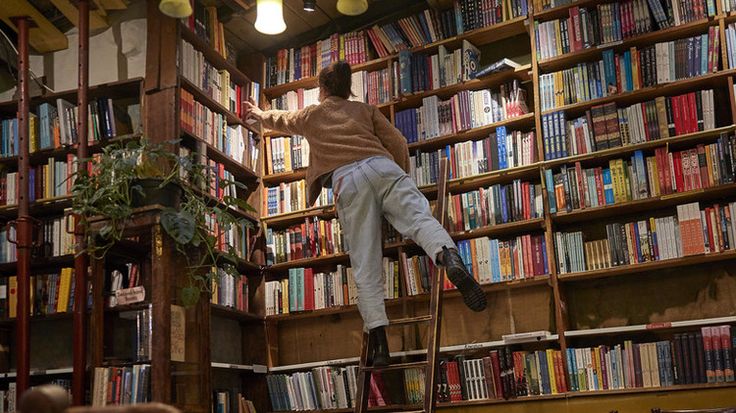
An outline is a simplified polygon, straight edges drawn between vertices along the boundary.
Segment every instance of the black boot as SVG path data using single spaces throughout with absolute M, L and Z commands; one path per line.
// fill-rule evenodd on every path
M 384 367 L 389 365 L 390 359 L 386 333 L 383 325 L 372 329 L 369 331 L 371 344 L 372 344 L 372 349 L 368 350 L 372 353 L 371 362 L 372 367 Z
M 461 294 L 467 307 L 474 311 L 479 312 L 484 310 L 487 305 L 487 301 L 486 296 L 478 283 L 468 271 L 460 256 L 456 250 L 443 247 L 442 262 L 446 269 L 448 278 L 457 288 Z

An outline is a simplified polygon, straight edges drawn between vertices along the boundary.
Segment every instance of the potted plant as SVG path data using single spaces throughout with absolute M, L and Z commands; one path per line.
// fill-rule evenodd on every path
M 168 150 L 165 145 L 154 145 L 142 137 L 139 142 L 107 146 L 102 153 L 87 160 L 89 167 L 85 170 L 80 168 L 74 175 L 72 212 L 79 216 L 86 242 L 85 251 L 95 258 L 101 259 L 113 245 L 124 237 L 126 223 L 139 207 L 155 204 L 162 205 L 161 224 L 167 234 L 174 240 L 177 250 L 184 259 L 189 282 L 181 291 L 182 302 L 187 306 L 196 303 L 202 291 L 211 291 L 213 273 L 209 270 L 216 265 L 235 276 L 239 275 L 235 265 L 239 257 L 237 252 L 231 245 L 221 251 L 218 247 L 219 233 L 235 226 L 242 228 L 253 226 L 249 221 L 234 213 L 233 209 L 254 210 L 248 203 L 231 194 L 218 201 L 207 194 L 216 185 L 222 188 L 231 188 L 233 192 L 246 187 L 240 182 L 218 178 L 216 172 L 206 165 L 197 164 L 190 155 L 177 155 Z M 93 230 L 90 217 L 100 224 Z

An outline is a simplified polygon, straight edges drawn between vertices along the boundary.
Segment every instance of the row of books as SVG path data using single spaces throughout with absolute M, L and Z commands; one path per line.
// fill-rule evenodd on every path
M 315 105 L 319 103 L 319 88 L 312 88 L 308 89 L 300 88 L 296 90 L 291 90 L 280 96 L 276 97 L 271 100 L 272 109 L 293 111 L 302 109 L 310 105 Z
M 544 211 L 541 185 L 522 181 L 517 179 L 508 184 L 496 184 L 489 187 L 458 194 L 449 194 L 447 206 L 448 216 L 448 229 L 453 232 L 461 232 L 491 226 L 534 219 L 543 217 Z
M 582 231 L 568 232 L 558 232 L 554 234 L 558 271 L 562 274 L 609 268 L 614 266 L 631 265 L 645 262 L 665 260 L 706 253 L 715 253 L 735 249 L 736 225 L 732 217 L 736 215 L 736 203 L 715 204 L 701 210 L 698 202 L 688 204 L 677 205 L 677 214 L 624 223 L 612 223 L 605 226 L 606 238 L 599 240 L 590 240 Z
M 78 136 L 77 123 L 78 111 L 76 106 L 66 100 L 58 98 L 55 105 L 48 103 L 44 103 L 38 106 L 37 114 L 31 112 L 29 120 L 29 152 L 71 145 L 78 142 Z M 123 134 L 132 132 L 132 124 L 126 110 L 114 103 L 112 99 L 106 98 L 91 99 L 88 114 L 88 141 L 92 143 L 114 137 Z M 0 157 L 17 156 L 19 149 L 18 118 L 0 120 Z
M 189 0 L 192 6 L 193 12 L 184 23 L 188 29 L 192 31 L 195 35 L 209 44 L 215 51 L 228 60 L 234 60 L 237 54 L 231 46 L 225 41 L 224 30 L 224 24 L 219 20 L 217 7 L 204 5 L 200 0 Z M 227 53 L 232 50 L 232 53 Z
M 140 266 L 137 262 L 117 263 L 106 263 L 105 274 L 105 307 L 112 308 L 118 306 L 120 302 L 118 296 L 122 293 L 138 287 L 142 287 L 142 275 L 140 271 Z M 145 288 L 143 291 L 145 296 Z
M 211 288 L 211 294 L 210 303 L 231 308 L 239 311 L 248 312 L 249 296 L 247 277 L 245 275 L 235 276 L 225 271 L 224 269 L 218 267 L 212 269 Z
M 537 48 L 537 58 L 543 60 L 593 47 L 604 47 L 646 33 L 711 17 L 716 14 L 715 0 L 628 0 L 623 2 L 601 4 L 589 7 L 570 7 L 568 17 L 544 22 L 535 21 L 535 32 Z
M 731 23 L 727 25 L 725 33 L 726 33 L 727 55 L 728 68 L 736 68 L 736 23 Z M 724 3 L 728 2 L 728 0 L 724 0 Z
M 307 208 L 307 194 L 306 181 L 302 179 L 297 181 L 282 183 L 278 186 L 265 188 L 266 212 L 268 216 L 299 211 L 303 210 Z M 314 205 L 316 207 L 333 205 L 334 201 L 332 188 L 322 188 L 321 192 Z
M 668 152 L 666 147 L 656 148 L 654 156 L 644 156 L 641 150 L 634 152 L 630 160 L 618 159 L 610 160 L 607 167 L 582 168 L 579 162 L 572 166 L 562 166 L 557 174 L 550 170 L 545 170 L 545 178 L 547 183 L 550 212 L 570 211 L 650 198 L 673 193 L 679 193 L 717 186 L 734 182 L 734 137 L 728 138 L 722 135 L 716 143 L 698 146 L 687 150 Z
M 425 380 L 426 376 L 424 370 L 420 368 L 410 368 L 404 370 L 404 390 L 405 400 L 407 404 L 423 404 L 424 400 Z
M 380 105 L 391 101 L 392 96 L 398 96 L 390 70 L 387 68 L 370 72 L 364 71 L 357 71 L 352 73 L 351 89 L 352 95 L 349 100 L 358 101 L 372 105 Z
M 718 26 L 710 26 L 707 34 L 667 42 L 663 42 L 637 49 L 633 47 L 629 50 L 616 55 L 611 48 L 602 52 L 602 59 L 594 62 L 581 63 L 571 68 L 539 76 L 542 111 L 546 111 L 567 105 L 584 102 L 620 93 L 694 77 L 717 71 L 720 52 Z
M 228 124 L 225 116 L 210 109 L 194 99 L 193 95 L 182 89 L 180 103 L 180 125 L 184 131 L 208 143 L 237 162 L 252 169 L 256 166 L 259 153 L 258 139 L 254 133 L 241 125 L 232 126 Z
M 734 0 L 723 0 L 721 1 L 723 12 L 725 13 L 729 13 L 732 11 L 736 10 L 736 1 Z
M 338 219 L 324 220 L 314 217 L 306 218 L 304 224 L 292 226 L 285 230 L 275 230 L 269 227 L 266 232 L 267 256 L 267 264 L 281 263 L 303 258 L 314 258 L 348 251 L 347 241 L 343 235 Z
M 71 192 L 73 181 L 72 177 L 76 172 L 77 167 L 76 156 L 72 154 L 67 154 L 65 161 L 58 161 L 54 158 L 48 158 L 47 164 L 37 165 L 30 168 L 28 177 L 29 189 L 28 197 L 30 202 L 34 202 L 38 200 L 69 196 Z M 17 205 L 19 194 L 18 181 L 20 175 L 16 172 L 11 172 L 7 173 L 0 173 L 0 205 Z
M 36 232 L 34 235 L 35 242 L 33 251 L 34 257 L 53 257 L 66 255 L 74 253 L 75 244 L 74 235 L 68 232 L 66 228 L 71 228 L 72 219 L 70 215 L 54 218 L 45 218 L 36 228 Z M 14 226 L 5 226 L 0 231 L 0 263 L 14 262 L 17 260 L 16 249 L 16 232 Z
M 475 176 L 493 171 L 533 164 L 537 161 L 536 141 L 534 132 L 527 133 L 516 131 L 507 132 L 506 127 L 499 127 L 486 138 L 474 141 L 468 141 L 446 146 L 445 148 L 427 152 L 417 150 L 414 155 L 410 155 L 410 175 L 419 187 L 436 183 L 439 176 L 439 161 L 443 158 L 448 158 L 448 179 L 455 179 Z
M 74 297 L 74 268 L 63 268 L 57 273 L 34 275 L 30 277 L 30 315 L 41 316 L 49 314 L 72 312 Z M 17 317 L 17 276 L 11 276 L 0 279 L 0 316 L 4 319 L 12 319 Z
M 129 367 L 95 367 L 92 388 L 92 406 L 125 405 L 143 403 L 150 401 L 150 394 L 151 366 L 148 364 L 136 364 Z
M 413 53 L 408 50 L 402 50 L 399 54 L 399 76 L 402 95 L 404 95 L 437 89 L 472 79 L 479 69 L 481 54 L 480 50 L 467 40 L 463 40 L 462 47 L 449 52 L 444 45 L 440 45 L 436 54 L 427 54 Z
M 495 92 L 489 89 L 473 90 L 464 90 L 446 100 L 441 100 L 435 95 L 423 98 L 421 107 L 402 110 L 396 113 L 395 125 L 407 139 L 409 143 L 428 140 L 442 136 L 452 135 L 462 131 L 480 127 L 523 115 L 529 112 L 526 103 L 526 91 L 517 79 L 501 85 L 499 91 Z
M 218 217 L 214 215 L 205 216 L 205 226 L 215 238 L 215 248 L 219 251 L 231 251 L 241 259 L 247 259 L 248 253 L 252 240 L 251 228 L 249 222 L 244 218 L 224 228 L 218 221 Z
M 561 351 L 552 349 L 533 351 L 512 351 L 509 346 L 496 350 L 492 350 L 482 358 L 469 359 L 461 355 L 440 362 L 440 391 L 438 395 L 441 401 L 454 402 L 466 400 L 511 399 L 524 396 L 566 393 L 568 390 L 563 367 Z
M 206 57 L 191 44 L 182 39 L 181 44 L 181 75 L 197 87 L 205 94 L 217 102 L 224 108 L 239 117 L 243 114 L 241 102 L 251 99 L 258 104 L 260 100 L 260 84 L 256 82 L 249 82 L 244 86 L 231 80 L 232 76 L 228 70 L 219 70 L 206 60 Z
M 289 270 L 288 279 L 279 280 L 266 282 L 266 316 L 293 313 L 293 312 L 318 310 L 335 306 L 357 304 L 357 294 L 351 268 L 339 264 L 334 272 L 316 272 L 311 268 L 294 268 Z
M 386 57 L 402 51 L 426 45 L 473 30 L 492 25 L 510 19 L 527 15 L 527 4 L 525 0 L 502 1 L 498 0 L 456 0 L 452 8 L 442 11 L 428 9 L 413 15 L 402 18 L 397 21 L 373 26 L 361 32 L 344 34 L 335 34 L 314 44 L 296 48 L 279 50 L 274 57 L 267 58 L 266 65 L 267 88 L 309 77 L 316 76 L 320 69 L 337 60 L 347 60 L 352 64 L 360 64 L 377 57 Z
M 729 325 L 711 327 L 702 327 L 701 332 L 675 334 L 672 339 L 646 343 L 634 343 L 629 340 L 611 347 L 605 345 L 591 348 L 567 348 L 568 378 L 572 391 L 615 390 L 633 388 L 664 387 L 679 384 L 734 382 L 733 347 Z
M 252 401 L 247 399 L 240 393 L 234 394 L 234 392 L 226 390 L 215 390 L 213 400 L 213 413 L 256 413 L 255 407 Z
M 12 381 L 7 384 L 7 389 L 0 390 L 0 412 L 5 413 L 15 413 L 17 410 L 17 389 L 16 382 Z
M 308 167 L 310 158 L 309 145 L 307 139 L 302 136 L 296 135 L 295 136 L 279 137 L 273 137 L 265 139 L 267 157 L 266 161 L 267 173 L 273 174 L 289 172 Z
M 545 160 L 549 160 L 590 153 L 602 150 L 668 138 L 716 128 L 714 91 L 710 89 L 687 93 L 682 95 L 662 97 L 625 107 L 620 108 L 614 103 L 593 106 L 584 116 L 569 121 L 565 120 L 564 112 L 558 112 L 542 115 L 542 123 Z

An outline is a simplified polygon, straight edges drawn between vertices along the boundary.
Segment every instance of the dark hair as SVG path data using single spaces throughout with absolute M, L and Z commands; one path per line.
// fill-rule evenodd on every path
M 351 90 L 351 79 L 352 73 L 350 65 L 344 61 L 337 61 L 322 69 L 319 74 L 319 84 L 320 88 L 324 89 L 328 96 L 335 96 L 347 99 L 352 95 Z

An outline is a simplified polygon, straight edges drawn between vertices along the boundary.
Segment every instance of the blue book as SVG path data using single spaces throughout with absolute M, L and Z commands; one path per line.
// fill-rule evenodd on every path
M 548 261 L 547 251 L 546 246 L 546 242 L 545 238 L 541 235 L 541 249 L 542 253 L 543 261 L 544 274 L 549 274 Z
M 570 386 L 570 391 L 578 391 L 577 376 L 575 373 L 577 371 L 575 363 L 575 354 L 573 348 L 566 348 L 567 362 L 567 366 L 568 382 Z
M 708 34 L 704 34 L 700 36 L 701 44 L 701 69 L 699 75 L 705 75 L 708 71 Z
M 634 222 L 633 224 L 634 232 L 634 238 L 633 243 L 638 261 L 638 262 L 642 262 L 643 261 L 643 257 L 640 234 L 638 222 Z
M 507 206 L 507 201 L 508 203 L 507 197 L 506 190 L 502 189 L 498 192 L 500 192 L 501 202 L 501 219 L 502 223 L 507 223 L 509 220 L 509 212 Z
M 604 62 L 605 80 L 606 87 L 609 94 L 611 93 L 611 91 L 617 87 L 614 51 L 613 49 L 608 49 L 602 52 L 602 57 Z
M 399 59 L 400 81 L 401 92 L 404 94 L 411 94 L 413 91 L 412 84 L 412 80 L 411 53 L 407 50 L 401 50 L 399 54 Z
M 550 379 L 547 361 L 547 356 L 545 351 L 537 351 L 536 353 L 539 363 L 539 369 L 541 380 L 542 394 L 551 394 L 551 390 Z
M 14 143 L 12 154 L 14 156 L 18 156 L 19 147 L 20 147 L 19 141 L 18 120 L 17 118 L 11 120 L 12 128 L 13 129 Z
M 641 150 L 635 151 L 633 156 L 635 164 L 636 178 L 638 183 L 639 193 L 640 198 L 648 198 L 647 179 L 647 175 L 645 159 Z
M 602 174 L 604 189 L 604 194 L 606 205 L 614 204 L 614 197 L 613 186 L 611 176 L 611 172 L 609 168 L 602 169 Z
M 545 183 L 548 194 L 548 201 L 550 213 L 556 213 L 557 211 L 556 201 L 554 189 L 553 174 L 551 169 L 545 169 Z
M 633 91 L 633 76 L 632 69 L 631 54 L 629 50 L 624 53 L 624 66 L 626 69 L 626 79 L 627 87 L 625 91 Z
M 497 142 L 498 149 L 499 167 L 498 169 L 504 169 L 508 168 L 508 158 L 506 144 L 506 129 L 504 125 L 500 127 L 496 128 Z
M 499 257 L 498 240 L 494 239 L 491 239 L 489 244 L 490 244 L 491 271 L 492 277 L 492 282 L 501 282 L 500 267 Z

